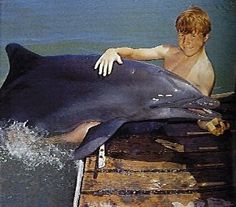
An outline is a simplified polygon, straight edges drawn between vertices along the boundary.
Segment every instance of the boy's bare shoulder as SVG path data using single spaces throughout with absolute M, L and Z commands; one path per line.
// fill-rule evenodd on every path
M 210 72 L 214 72 L 214 70 L 211 62 L 206 54 L 204 54 L 203 58 L 200 59 L 199 64 L 199 68 L 203 68 L 201 69 L 206 70 Z
M 179 52 L 180 51 L 178 47 L 175 45 L 167 44 L 161 45 L 164 46 L 162 47 L 168 49 L 168 55 L 173 55 Z

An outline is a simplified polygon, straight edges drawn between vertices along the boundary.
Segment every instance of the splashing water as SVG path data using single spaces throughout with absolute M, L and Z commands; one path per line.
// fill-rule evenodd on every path
M 24 163 L 25 167 L 30 170 L 34 170 L 37 167 L 41 165 L 49 164 L 59 169 L 63 168 L 65 164 L 65 160 L 69 158 L 72 150 L 64 149 L 60 148 L 54 144 L 50 144 L 43 141 L 43 137 L 44 138 L 48 135 L 47 131 L 40 130 L 37 128 L 30 128 L 26 126 L 27 122 L 21 123 L 23 122 L 15 122 L 7 126 L 0 127 L 0 136 L 1 144 L 0 149 L 2 156 L 0 159 L 0 162 L 6 162 L 10 159 L 15 159 L 19 160 Z

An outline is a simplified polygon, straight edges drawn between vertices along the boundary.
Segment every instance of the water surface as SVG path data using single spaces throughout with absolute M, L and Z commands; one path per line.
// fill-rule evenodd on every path
M 234 38 L 236 35 L 236 2 L 233 0 L 226 1 L 222 0 L 211 1 L 213 0 L 178 1 L 170 0 L 150 0 L 146 1 L 136 0 L 122 0 L 118 1 L 100 0 L 72 0 L 69 2 L 62 0 L 41 1 L 35 0 L 28 1 L 24 0 L 1 1 L 1 50 L 0 83 L 2 83 L 8 71 L 8 61 L 4 49 L 5 45 L 11 42 L 17 42 L 43 55 L 72 54 L 79 54 L 102 53 L 106 48 L 118 46 L 143 47 L 151 47 L 161 44 L 167 43 L 176 44 L 176 35 L 174 24 L 176 16 L 182 11 L 191 5 L 196 5 L 200 6 L 208 12 L 212 20 L 212 30 L 211 37 L 207 44 L 207 51 L 215 69 L 217 77 L 216 84 L 214 92 L 218 93 L 233 90 L 234 88 L 236 65 L 235 61 L 236 55 L 236 45 Z

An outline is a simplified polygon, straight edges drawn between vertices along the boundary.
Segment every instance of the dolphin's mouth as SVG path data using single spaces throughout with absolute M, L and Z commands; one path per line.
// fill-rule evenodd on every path
M 199 109 L 191 108 L 189 108 L 187 109 L 195 113 L 202 114 L 213 114 L 213 111 L 212 110 L 203 108 L 201 109 L 197 108 Z
M 193 113 L 191 114 L 197 115 L 201 118 L 214 118 L 218 117 L 218 118 L 222 116 L 220 114 L 216 112 L 211 110 L 212 109 L 200 108 L 187 108 L 183 110 L 188 111 L 188 113 Z
M 208 97 L 205 96 L 198 99 L 189 100 L 189 102 L 185 103 L 181 106 L 181 101 L 180 104 L 178 102 L 178 107 L 182 108 L 184 111 L 193 115 L 197 115 L 199 118 L 208 119 L 219 117 L 222 115 L 212 110 L 213 109 L 217 108 L 220 104 L 220 103 L 218 100 L 212 99 L 209 97 Z

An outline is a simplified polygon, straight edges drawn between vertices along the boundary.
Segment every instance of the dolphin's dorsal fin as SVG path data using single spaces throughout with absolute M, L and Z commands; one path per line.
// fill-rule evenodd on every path
M 34 66 L 36 62 L 41 56 L 26 49 L 20 45 L 15 43 L 11 43 L 6 46 L 6 48 L 5 48 L 7 53 L 10 65 L 10 70 L 6 80 L 4 84 L 7 84 L 18 77 L 19 76 L 29 70 Z

